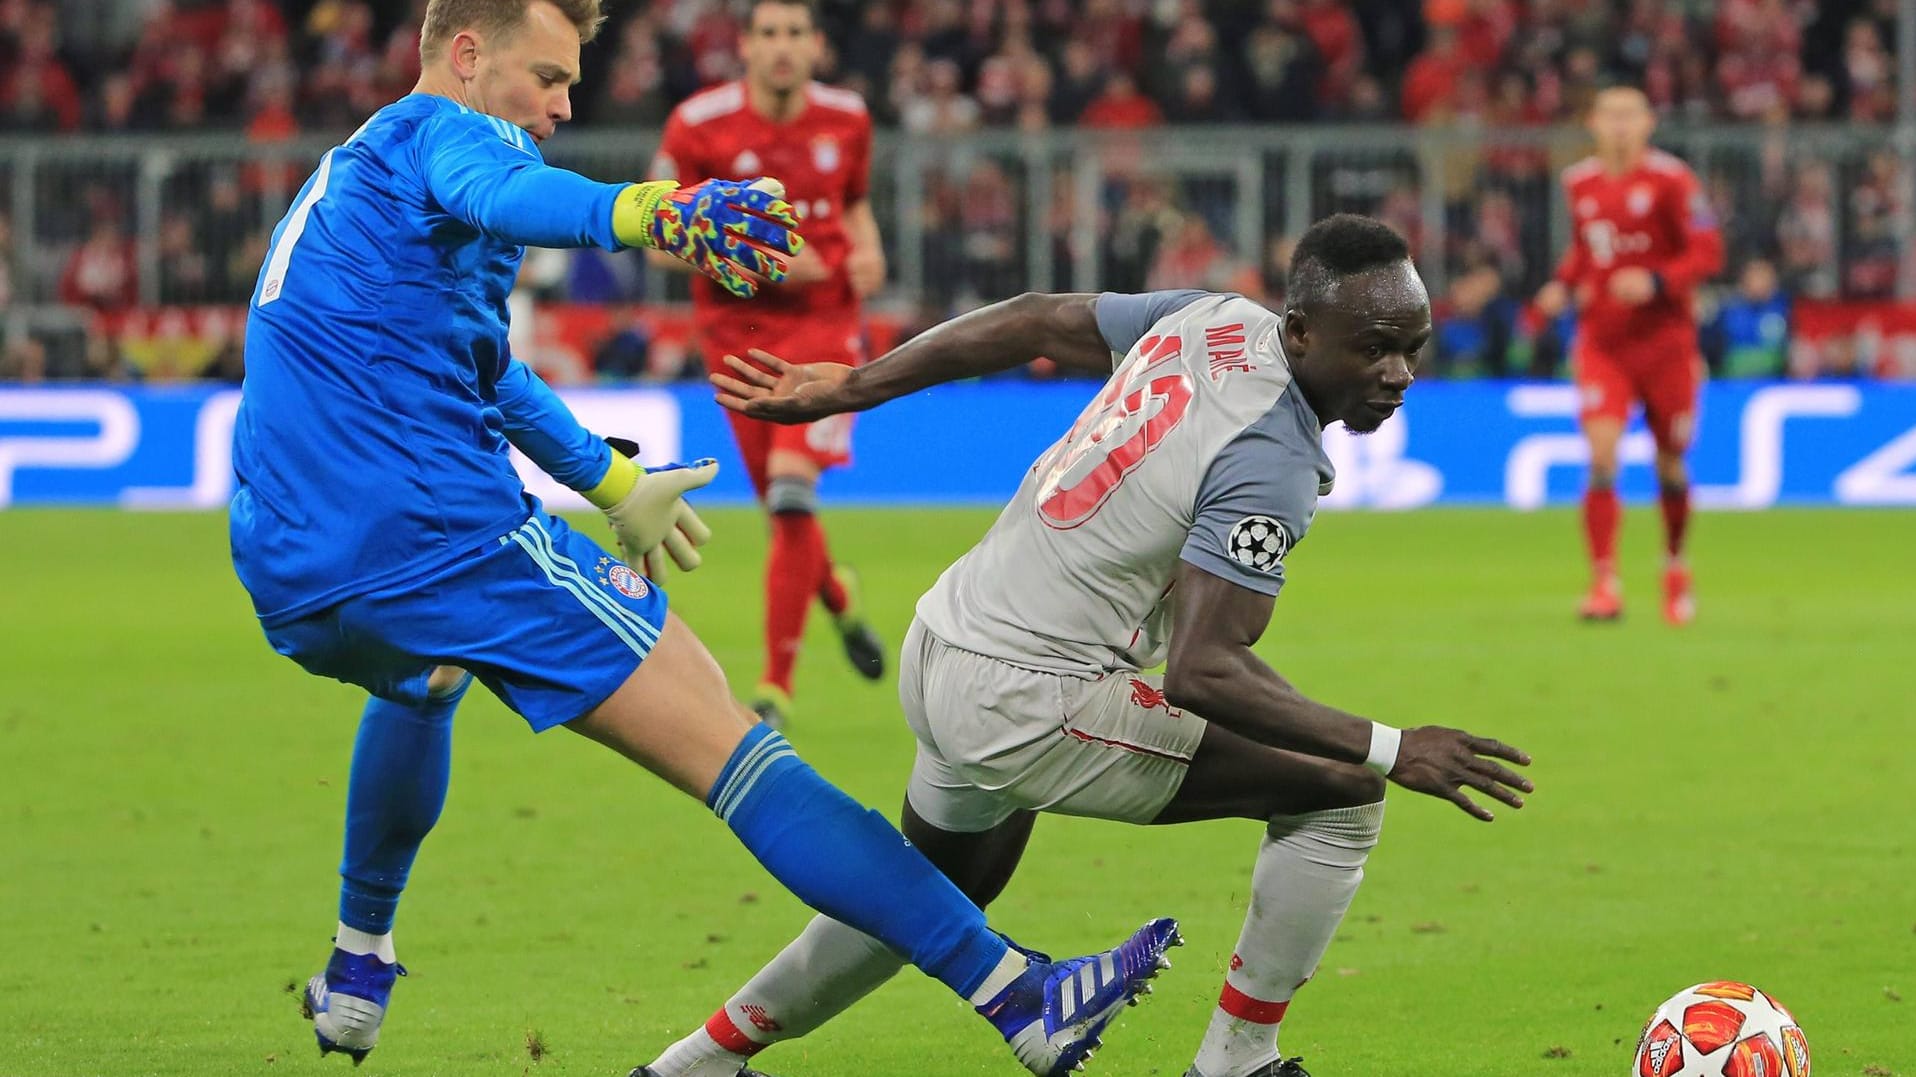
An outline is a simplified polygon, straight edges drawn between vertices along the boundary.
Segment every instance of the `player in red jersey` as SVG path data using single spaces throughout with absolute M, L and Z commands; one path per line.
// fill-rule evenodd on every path
M 810 4 L 799 0 L 758 0 L 750 9 L 740 46 L 745 77 L 703 91 L 680 104 L 670 116 L 652 175 L 684 181 L 736 175 L 778 175 L 788 199 L 803 211 L 807 249 L 792 260 L 785 287 L 764 289 L 754 301 L 741 302 L 696 278 L 693 282 L 697 330 L 709 368 L 724 372 L 724 355 L 747 356 L 754 347 L 797 360 L 856 365 L 864 360 L 859 300 L 882 285 L 886 264 L 868 197 L 871 121 L 860 95 L 811 81 L 825 45 Z M 781 426 L 727 412 L 754 486 L 771 517 L 772 535 L 766 573 L 766 669 L 752 708 L 776 726 L 790 713 L 793 671 L 811 602 L 817 597 L 831 613 L 853 666 L 874 681 L 884 676 L 884 648 L 859 614 L 855 576 L 832 563 L 817 515 L 816 484 L 823 470 L 850 462 L 851 416 L 837 416 L 804 426 Z
M 1664 616 L 1671 624 L 1688 624 L 1694 613 L 1690 573 L 1682 554 L 1691 501 L 1685 455 L 1691 438 L 1703 369 L 1693 308 L 1695 288 L 1721 270 L 1723 245 L 1708 200 L 1690 169 L 1677 158 L 1649 146 L 1656 121 L 1644 93 L 1631 87 L 1610 87 L 1595 96 L 1588 121 L 1596 153 L 1566 170 L 1563 179 L 1574 225 L 1572 243 L 1553 279 L 1536 297 L 1539 312 L 1553 318 L 1574 301 L 1580 316 L 1571 367 L 1582 397 L 1580 417 L 1592 456 L 1583 514 L 1594 580 L 1579 612 L 1587 620 L 1614 620 L 1622 614 L 1622 602 L 1614 558 L 1621 509 L 1615 489 L 1619 444 L 1633 402 L 1641 402 L 1656 445 L 1656 464 L 1665 531 Z

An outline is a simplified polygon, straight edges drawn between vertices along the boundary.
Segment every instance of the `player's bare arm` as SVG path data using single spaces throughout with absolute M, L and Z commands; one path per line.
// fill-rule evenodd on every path
M 875 293 L 883 286 L 887 267 L 878 225 L 868 199 L 862 199 L 846 208 L 844 226 L 851 245 L 845 264 L 853 290 L 861 298 Z
M 1270 622 L 1275 599 L 1184 562 L 1174 587 L 1175 614 L 1164 685 L 1166 700 L 1245 737 L 1272 746 L 1345 762 L 1365 763 L 1371 754 L 1373 722 L 1306 697 L 1253 651 Z M 1389 779 L 1405 787 L 1450 801 L 1474 817 L 1488 822 L 1494 815 L 1463 792 L 1468 787 L 1517 809 L 1534 784 L 1497 760 L 1528 766 L 1531 757 L 1519 749 L 1455 729 L 1427 726 L 1404 731 Z
M 813 364 L 818 370 L 807 369 L 802 357 L 777 357 L 755 349 L 751 354 L 758 365 L 736 356 L 725 357 L 736 376 L 715 373 L 711 379 L 722 406 L 752 417 L 788 424 L 813 421 L 829 415 L 865 410 L 930 386 L 1002 372 L 1045 356 L 1067 369 L 1109 376 L 1112 355 L 1096 321 L 1096 293 L 1041 294 L 1028 293 L 978 309 L 927 331 L 871 363 L 855 369 L 834 364 Z

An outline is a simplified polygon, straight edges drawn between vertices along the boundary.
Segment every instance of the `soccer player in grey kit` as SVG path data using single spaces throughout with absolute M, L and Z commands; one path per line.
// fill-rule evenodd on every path
M 1309 1077 L 1278 1050 L 1278 1030 L 1291 998 L 1317 967 L 1354 895 L 1381 828 L 1386 780 L 1451 801 L 1479 820 L 1493 815 L 1464 792 L 1467 787 L 1517 809 L 1533 784 L 1502 763 L 1529 764 L 1524 751 L 1448 727 L 1392 728 L 1308 699 L 1254 653 L 1285 579 L 1285 562 L 1335 478 L 1320 437 L 1330 421 L 1362 434 L 1377 429 L 1401 404 L 1432 330 L 1428 296 L 1401 236 L 1372 219 L 1342 214 L 1316 224 L 1300 239 L 1282 315 L 1240 296 L 1192 291 L 1020 296 L 955 319 L 862 368 L 793 364 L 761 352 L 713 379 L 726 406 L 756 417 L 792 423 L 867 408 L 926 387 L 1012 368 L 1039 356 L 1110 378 L 1102 392 L 1033 467 L 995 525 L 922 599 L 902 650 L 900 697 L 919 746 L 903 812 L 903 833 L 981 905 L 998 896 L 1016 866 L 1039 811 L 1151 824 L 1245 817 L 1267 825 L 1253 873 L 1251 903 L 1215 1013 L 1187 1077 Z M 764 1046 L 807 1033 L 888 979 L 903 962 L 877 941 L 821 916 L 705 1023 L 634 1077 L 735 1077 Z M 1141 672 L 1167 661 L 1162 677 Z

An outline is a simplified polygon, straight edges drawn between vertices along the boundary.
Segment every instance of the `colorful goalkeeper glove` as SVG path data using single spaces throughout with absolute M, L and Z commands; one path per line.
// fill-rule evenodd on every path
M 631 458 L 638 446 L 618 439 L 607 439 L 613 446 L 611 467 L 598 485 L 585 493 L 585 498 L 605 513 L 625 562 L 651 580 L 663 581 L 667 558 L 681 570 L 691 572 L 703 562 L 697 548 L 710 540 L 711 531 L 683 499 L 685 493 L 709 484 L 719 470 L 716 460 L 702 459 L 689 465 L 673 464 L 657 468 L 641 468 Z
M 804 240 L 796 231 L 800 213 L 783 199 L 783 187 L 775 180 L 711 180 L 681 189 L 675 181 L 655 181 L 630 185 L 614 200 L 613 231 L 622 243 L 665 251 L 694 267 L 740 299 L 754 296 L 761 280 L 779 284 L 787 277 L 788 267 L 777 255 L 794 255 L 804 248 Z

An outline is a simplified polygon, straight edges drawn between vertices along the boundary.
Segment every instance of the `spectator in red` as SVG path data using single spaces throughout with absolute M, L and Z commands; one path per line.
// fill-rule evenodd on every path
M 139 297 L 135 249 L 127 240 L 115 215 L 97 216 L 87 240 L 73 251 L 65 267 L 59 283 L 59 295 L 62 302 L 70 305 L 90 307 L 100 311 L 114 311 L 135 305 Z
M 685 35 L 684 46 L 691 56 L 700 85 L 710 85 L 736 78 L 741 72 L 738 56 L 738 25 L 731 12 L 723 4 L 714 4 L 699 14 Z
M 1894 117 L 1895 107 L 1892 62 L 1885 48 L 1877 25 L 1868 18 L 1856 18 L 1847 25 L 1842 56 L 1842 73 L 1848 103 L 1847 114 L 1852 121 L 1868 123 L 1888 121 Z
M 1468 62 L 1460 50 L 1456 31 L 1453 27 L 1441 25 L 1432 28 L 1429 46 L 1412 61 L 1404 77 L 1401 93 L 1403 117 L 1413 123 L 1421 122 L 1434 110 L 1449 103 L 1455 95 L 1458 81 Z
M 611 122 L 662 125 L 672 109 L 665 95 L 666 69 L 662 46 L 650 12 L 646 12 L 627 24 L 621 32 L 619 50 L 609 71 L 600 79 L 595 114 Z
M 1519 14 L 1510 0 L 1427 0 L 1424 8 L 1426 24 L 1430 26 L 1449 26 L 1457 31 L 1460 51 L 1470 65 L 1487 70 L 1497 67 L 1517 27 Z
M 224 94 L 246 87 L 257 72 L 270 67 L 282 67 L 287 65 L 286 27 L 278 9 L 264 0 L 227 0 L 224 29 L 214 52 L 213 77 Z
M 1800 71 L 1800 62 L 1795 54 L 1762 50 L 1740 50 L 1723 55 L 1718 65 L 1717 78 L 1725 96 L 1728 111 L 1732 117 L 1742 120 L 1755 120 L 1780 111 L 1786 114 L 1796 94 Z
M 258 81 L 252 95 L 252 113 L 246 127 L 247 140 L 255 144 L 288 141 L 298 135 L 300 127 L 293 111 L 293 89 L 290 80 L 277 77 Z
M 1351 7 L 1345 0 L 1304 0 L 1298 17 L 1301 30 L 1311 42 L 1323 64 L 1323 74 L 1318 89 L 1321 99 L 1334 101 L 1341 99 L 1361 72 L 1365 58 L 1364 39 Z
M 1539 106 L 1528 81 L 1521 72 L 1507 70 L 1499 75 L 1486 114 L 1486 126 L 1494 131 L 1519 131 L 1541 125 L 1548 117 Z M 1548 172 L 1548 150 L 1540 143 L 1513 140 L 1493 143 L 1485 153 L 1485 165 L 1496 177 L 1519 182 L 1536 179 Z
M 0 124 L 20 130 L 52 130 L 73 131 L 79 128 L 83 112 L 81 95 L 71 75 L 57 56 L 54 15 L 49 7 L 28 10 L 18 43 L 18 56 L 5 66 L 9 69 L 0 84 Z
M 1226 287 L 1236 269 L 1227 252 L 1217 240 L 1200 214 L 1180 211 L 1174 218 L 1150 265 L 1145 283 L 1148 290 L 1197 287 L 1214 289 Z
M 1081 13 L 1073 24 L 1077 35 L 1088 43 L 1101 64 L 1136 71 L 1143 61 L 1143 29 L 1141 17 L 1130 12 L 1121 0 L 1086 0 Z
M 290 141 L 300 133 L 300 126 L 293 110 L 294 94 L 291 81 L 276 77 L 259 80 L 254 87 L 252 112 L 244 132 L 249 143 L 258 146 Z M 275 164 L 249 162 L 244 169 L 242 182 L 248 192 L 274 191 L 286 197 L 298 191 L 305 166 L 294 161 L 283 161 Z
M 1088 105 L 1079 119 L 1081 125 L 1091 128 L 1114 130 L 1136 129 L 1155 126 L 1163 123 L 1163 117 L 1156 104 L 1141 94 L 1135 82 L 1127 72 L 1118 71 L 1109 76 L 1102 94 Z

